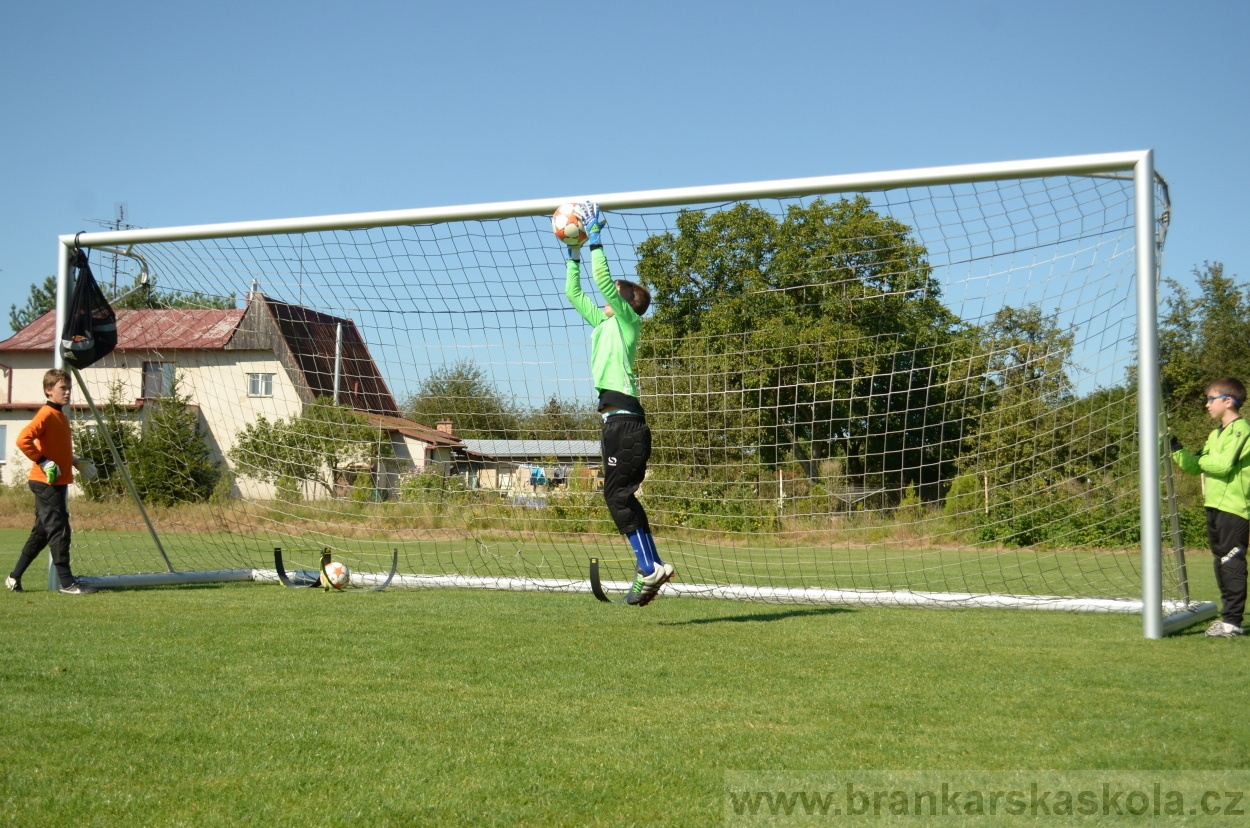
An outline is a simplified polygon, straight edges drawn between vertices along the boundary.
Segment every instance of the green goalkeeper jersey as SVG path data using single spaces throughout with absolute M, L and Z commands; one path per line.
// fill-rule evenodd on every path
M 579 314 L 594 328 L 591 339 L 591 365 L 593 379 L 596 389 L 614 391 L 637 398 L 639 394 L 634 368 L 641 327 L 641 318 L 622 298 L 612 278 L 606 256 L 601 248 L 595 246 L 590 252 L 594 281 L 614 314 L 609 316 L 582 290 L 580 262 L 568 259 L 566 273 L 566 295 Z
M 1193 455 L 1183 448 L 1173 453 L 1173 459 L 1184 472 L 1191 475 L 1204 474 L 1205 506 L 1250 519 L 1250 424 L 1239 418 L 1226 425 L 1212 431 L 1200 455 Z

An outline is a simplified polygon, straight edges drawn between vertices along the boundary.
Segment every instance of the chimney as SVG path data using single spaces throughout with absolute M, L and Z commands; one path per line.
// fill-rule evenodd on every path
M 442 418 L 436 424 L 436 429 L 440 432 L 450 435 L 453 434 L 453 420 L 446 418 Z

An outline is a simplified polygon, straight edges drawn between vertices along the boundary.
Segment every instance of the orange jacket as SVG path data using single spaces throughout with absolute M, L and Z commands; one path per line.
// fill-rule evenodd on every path
M 59 475 L 53 485 L 62 486 L 73 482 L 73 457 L 71 433 L 68 419 L 63 411 L 49 403 L 40 408 L 32 420 L 18 435 L 16 446 L 34 463 L 28 476 L 31 481 L 47 483 L 47 477 L 39 463 L 43 459 L 53 460 L 59 466 Z

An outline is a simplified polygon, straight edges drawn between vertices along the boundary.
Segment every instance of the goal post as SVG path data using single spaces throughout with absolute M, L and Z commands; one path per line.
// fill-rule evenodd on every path
M 141 262 L 150 301 L 119 317 L 119 352 L 83 373 L 97 401 L 112 397 L 124 430 L 141 447 L 156 412 L 192 411 L 206 471 L 181 494 L 162 490 L 155 522 L 179 570 L 245 572 L 273 581 L 269 549 L 335 550 L 367 584 L 385 577 L 396 539 L 400 566 L 392 585 L 588 591 L 587 560 L 600 560 L 609 587 L 629 582 L 633 565 L 597 498 L 598 458 L 584 445 L 597 439 L 586 327 L 564 300 L 564 257 L 546 219 L 563 202 L 595 199 L 610 216 L 604 244 L 615 276 L 646 283 L 657 303 L 644 321 L 638 376 L 656 448 L 642 494 L 663 553 L 679 567 L 671 594 L 852 605 L 999 607 L 1141 613 L 1145 637 L 1157 638 L 1210 616 L 1214 606 L 1190 601 L 1182 557 L 1163 559 L 1163 523 L 1175 524 L 1176 497 L 1165 495 L 1157 337 L 1157 257 L 1168 215 L 1150 151 L 330 216 L 64 235 L 59 240 L 57 331 L 61 329 L 75 247 Z M 91 525 L 74 559 L 99 578 L 154 572 L 128 526 L 121 492 L 99 490 L 75 499 Z M 136 447 L 133 463 L 179 464 Z

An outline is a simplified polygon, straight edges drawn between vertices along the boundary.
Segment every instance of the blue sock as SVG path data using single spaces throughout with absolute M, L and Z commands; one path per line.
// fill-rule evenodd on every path
M 636 555 L 639 570 L 645 575 L 652 574 L 656 565 L 662 563 L 651 532 L 646 528 L 641 528 L 627 534 L 627 538 Z

